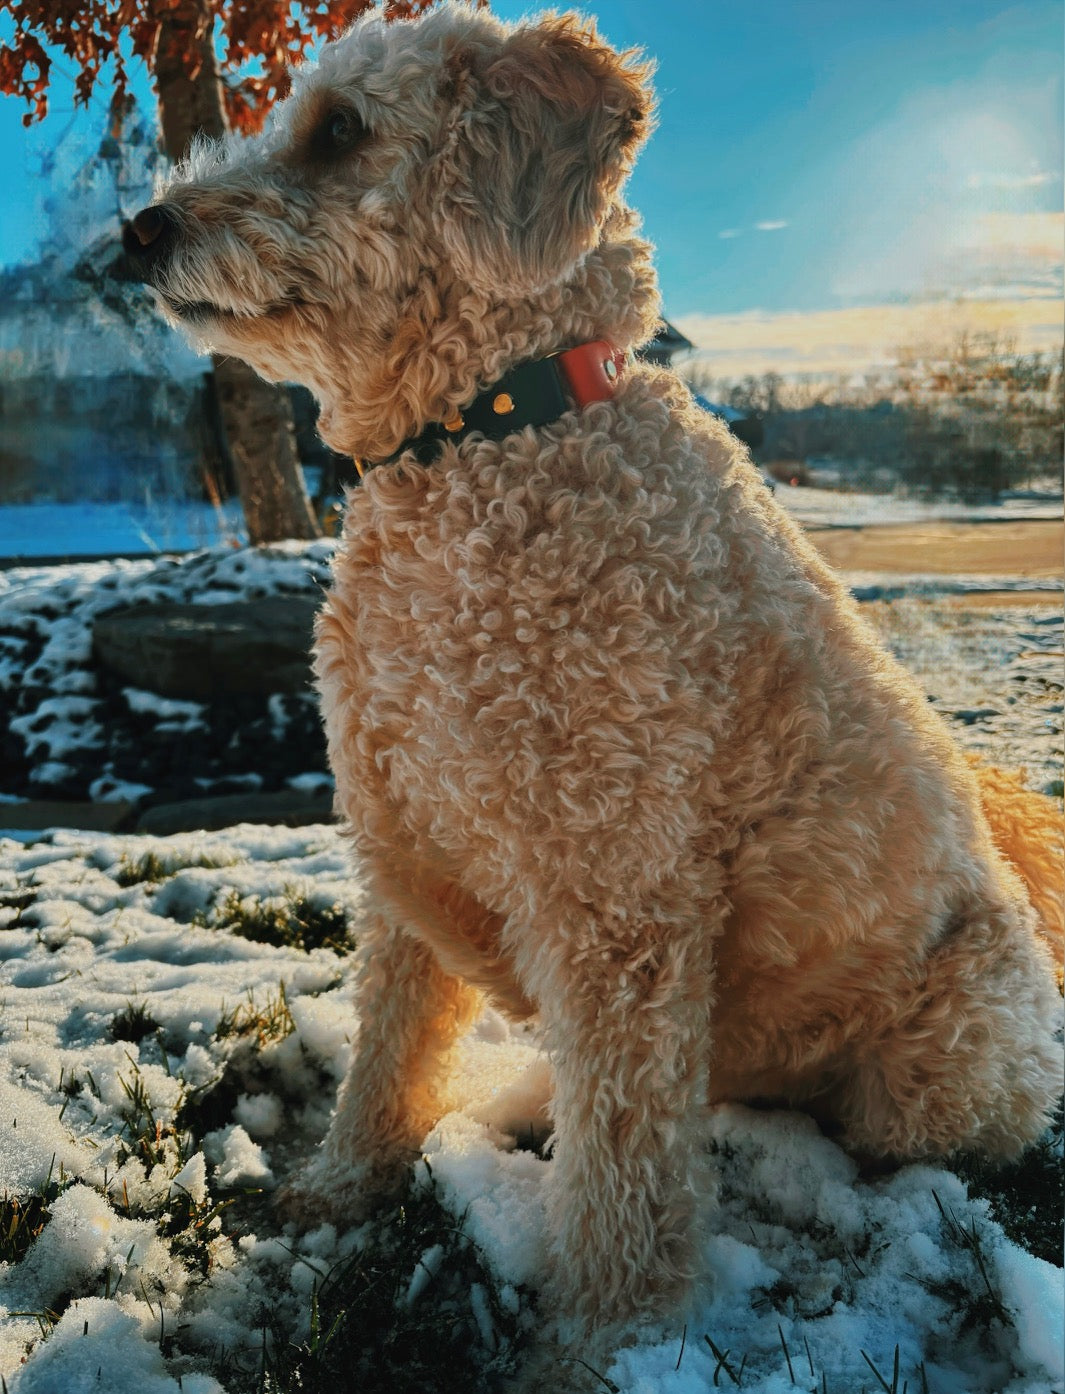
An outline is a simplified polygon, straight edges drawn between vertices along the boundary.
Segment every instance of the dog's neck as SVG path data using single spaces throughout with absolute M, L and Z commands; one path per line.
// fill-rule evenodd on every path
M 564 282 L 547 287 L 519 302 L 493 299 L 453 284 L 443 294 L 437 281 L 414 293 L 394 328 L 388 331 L 380 350 L 358 362 L 338 363 L 338 378 L 316 390 L 324 405 L 318 426 L 324 439 L 337 450 L 363 460 L 385 461 L 435 422 L 446 423 L 514 369 L 589 342 L 603 340 L 622 355 L 651 339 L 660 321 L 660 304 L 649 244 L 636 235 L 637 217 L 619 204 L 605 226 L 600 243 Z

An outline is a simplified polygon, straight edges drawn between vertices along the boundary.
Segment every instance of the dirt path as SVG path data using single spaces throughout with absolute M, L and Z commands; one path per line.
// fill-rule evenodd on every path
M 807 529 L 811 540 L 831 564 L 842 570 L 926 574 L 980 574 L 1041 579 L 1062 577 L 1065 531 L 1060 520 L 1012 520 L 1000 522 L 935 522 Z

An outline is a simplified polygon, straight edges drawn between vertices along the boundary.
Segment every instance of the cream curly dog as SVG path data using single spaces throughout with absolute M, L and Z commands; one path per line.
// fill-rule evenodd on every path
M 679 1309 L 699 1265 L 704 1123 L 715 1100 L 772 1099 L 815 1108 L 857 1150 L 902 1158 L 972 1147 L 1008 1157 L 1042 1132 L 1061 1080 L 1054 969 L 1021 878 L 996 847 L 974 777 L 912 681 L 878 645 L 843 587 L 764 489 L 743 448 L 695 406 L 674 375 L 625 360 L 655 329 L 660 310 L 649 250 L 619 192 L 651 117 L 647 69 L 570 16 L 510 27 L 464 5 L 444 5 L 414 23 L 364 19 L 304 74 L 263 140 L 196 150 L 164 195 L 125 229 L 129 256 L 175 317 L 211 346 L 244 358 L 266 377 L 306 382 L 321 400 L 324 437 L 373 466 L 351 496 L 331 594 L 318 624 L 316 663 L 340 808 L 378 911 L 364 931 L 357 1048 L 331 1130 L 307 1177 L 313 1214 L 353 1215 L 401 1175 L 439 1115 L 449 1049 L 488 998 L 518 1019 L 538 1013 L 554 1076 L 549 1212 L 556 1302 L 591 1323 Z M 996 784 L 1000 843 L 1047 845 L 1035 798 Z

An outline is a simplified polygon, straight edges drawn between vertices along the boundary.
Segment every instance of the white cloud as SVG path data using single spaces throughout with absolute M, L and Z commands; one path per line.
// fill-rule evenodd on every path
M 771 232 L 786 228 L 790 225 L 787 220 L 761 220 L 749 228 L 730 228 L 719 231 L 718 238 L 724 240 L 738 238 L 748 231 L 754 230 L 764 232 Z
M 1053 182 L 1056 176 L 1047 170 L 1024 175 L 986 172 L 975 172 L 970 174 L 966 182 L 966 187 L 975 190 L 984 189 L 1017 190 L 1037 188 Z

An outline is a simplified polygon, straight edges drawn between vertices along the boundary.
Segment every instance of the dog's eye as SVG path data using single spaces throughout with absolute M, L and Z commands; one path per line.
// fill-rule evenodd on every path
M 323 154 L 339 154 L 351 148 L 365 132 L 364 126 L 356 113 L 349 108 L 335 108 L 328 113 L 318 129 L 316 143 Z

